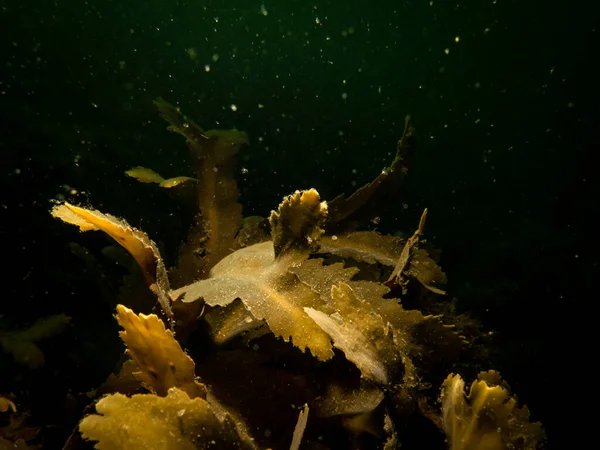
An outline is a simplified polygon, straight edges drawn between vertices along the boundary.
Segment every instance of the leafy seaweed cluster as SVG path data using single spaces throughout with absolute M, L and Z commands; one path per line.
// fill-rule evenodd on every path
M 529 424 L 527 408 L 520 408 L 496 372 L 482 372 L 466 394 L 461 376 L 451 373 L 471 350 L 465 321 L 403 308 L 401 300 L 420 297 L 422 304 L 443 302 L 445 278 L 432 251 L 422 241 L 427 209 L 413 235 L 407 239 L 359 230 L 372 202 L 385 189 L 397 189 L 405 180 L 414 141 L 408 117 L 393 163 L 368 184 L 350 195 L 323 202 L 315 188 L 296 192 L 285 198 L 268 219 L 244 220 L 235 179 L 235 155 L 248 138 L 238 130 L 204 130 L 161 98 L 155 103 L 170 129 L 186 138 L 196 176 L 165 179 L 152 170 L 137 166 L 126 174 L 139 180 L 187 193 L 195 187 L 196 218 L 174 268 L 167 270 L 156 245 L 145 233 L 110 215 L 67 203 L 55 205 L 51 214 L 84 230 L 103 230 L 133 256 L 163 315 L 139 315 L 127 307 L 137 304 L 131 293 L 122 295 L 117 315 L 129 359 L 95 394 L 101 398 L 75 431 L 100 449 L 139 448 L 398 448 L 415 432 L 406 425 L 415 416 L 425 417 L 445 435 L 450 449 L 533 449 L 540 445 L 544 436 L 539 423 Z

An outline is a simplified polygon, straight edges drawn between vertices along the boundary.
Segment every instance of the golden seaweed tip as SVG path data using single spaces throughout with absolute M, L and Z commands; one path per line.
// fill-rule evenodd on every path
M 56 204 L 53 206 L 50 212 L 53 217 L 62 220 L 63 222 L 78 226 L 81 231 L 99 230 L 99 228 L 95 225 L 87 220 L 79 216 L 76 212 L 79 208 L 66 202 L 58 204 Z
M 508 386 L 495 371 L 480 372 L 477 379 L 473 382 L 467 396 L 464 389 L 465 384 L 460 375 L 449 375 L 443 384 L 441 396 L 442 406 L 442 423 L 451 450 L 464 450 L 485 448 L 487 450 L 503 450 L 507 448 L 534 449 L 544 440 L 545 434 L 539 422 L 529 423 L 529 411 L 526 406 L 519 408 L 516 397 L 510 395 Z
M 159 184 L 165 180 L 161 175 L 150 169 L 141 166 L 137 166 L 127 171 L 126 170 L 125 174 L 130 177 L 134 178 L 139 181 L 143 183 L 154 183 Z
M 14 402 L 7 398 L 2 396 L 0 396 L 0 412 L 6 412 L 10 410 L 10 411 L 15 412 L 17 411 L 17 408 Z
M 195 381 L 195 365 L 193 361 L 183 350 L 171 331 L 165 328 L 163 321 L 154 314 L 146 315 L 142 313 L 136 314 L 130 309 L 120 304 L 117 307 L 116 319 L 124 330 L 119 333 L 126 346 L 129 354 L 141 370 L 133 374 L 141 381 L 152 388 L 158 395 L 165 396 L 171 387 L 176 387 L 182 389 L 192 398 L 205 396 L 204 387 Z
M 323 228 L 328 212 L 327 202 L 321 200 L 317 190 L 313 188 L 303 191 L 298 191 L 284 198 L 277 211 L 272 211 L 269 219 L 276 258 L 291 250 L 296 251 L 306 251 L 313 247 L 324 232 Z

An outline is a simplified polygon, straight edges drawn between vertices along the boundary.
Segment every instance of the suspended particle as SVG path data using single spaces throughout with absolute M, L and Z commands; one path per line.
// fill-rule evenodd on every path
M 196 59 L 198 55 L 196 48 L 187 48 L 186 51 L 191 61 L 192 60 L 196 60 Z

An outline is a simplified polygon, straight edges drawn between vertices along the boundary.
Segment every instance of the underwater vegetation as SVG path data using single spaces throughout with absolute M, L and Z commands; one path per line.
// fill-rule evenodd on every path
M 185 137 L 196 176 L 165 179 L 151 169 L 136 167 L 126 172 L 129 177 L 172 190 L 179 198 L 194 198 L 194 220 L 186 241 L 180 245 L 176 266 L 167 268 L 157 245 L 142 231 L 109 214 L 64 202 L 53 205 L 51 215 L 84 231 L 101 230 L 128 251 L 139 267 L 139 278 L 132 273 L 119 295 L 116 318 L 122 329 L 120 335 L 127 350 L 119 371 L 89 396 L 94 399 L 64 448 L 135 449 L 239 448 L 260 449 L 424 448 L 414 442 L 436 442 L 452 450 L 536 449 L 542 445 L 545 435 L 539 423 L 530 423 L 528 407 L 520 405 L 498 373 L 492 370 L 477 373 L 475 368 L 485 364 L 485 349 L 474 319 L 458 313 L 444 291 L 446 278 L 438 263 L 438 252 L 423 239 L 428 210 L 424 210 L 409 239 L 369 230 L 372 209 L 385 192 L 396 191 L 405 183 L 415 142 L 409 117 L 392 163 L 371 182 L 350 195 L 324 201 L 315 189 L 296 191 L 284 199 L 268 218 L 243 218 L 235 177 L 236 155 L 249 138 L 239 130 L 204 130 L 161 98 L 154 103 L 172 131 Z M 0 334 L 0 344 L 18 358 L 17 346 L 30 345 L 45 335 L 34 328 L 19 335 Z M 24 438 L 0 433 L 0 446 L 7 444 L 31 449 Z M 17 400 L 0 397 L 0 414 L 15 414 Z M 48 318 L 59 329 L 69 318 Z M 136 312 L 156 305 L 155 315 Z M 462 376 L 475 378 L 468 388 Z M 418 434 L 427 429 L 434 438 Z

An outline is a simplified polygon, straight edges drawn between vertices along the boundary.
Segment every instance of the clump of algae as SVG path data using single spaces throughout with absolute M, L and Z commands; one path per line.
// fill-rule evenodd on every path
M 314 188 L 289 194 L 269 217 L 244 221 L 235 179 L 235 156 L 249 138 L 238 130 L 204 130 L 161 98 L 154 102 L 171 130 L 185 137 L 196 176 L 165 179 L 152 170 L 137 166 L 126 174 L 139 180 L 177 189 L 195 185 L 195 221 L 179 252 L 177 264 L 168 270 L 155 244 L 145 233 L 116 218 L 95 210 L 64 203 L 53 206 L 52 215 L 85 231 L 100 229 L 126 249 L 138 264 L 148 286 L 154 294 L 163 316 L 138 314 L 121 304 L 116 310 L 129 358 L 118 375 L 112 375 L 98 392 L 105 393 L 75 431 L 100 449 L 131 448 L 168 449 L 217 448 L 400 448 L 413 430 L 404 424 L 414 415 L 426 416 L 452 450 L 535 449 L 545 439 L 539 423 L 529 423 L 527 407 L 520 408 L 496 372 L 482 372 L 465 395 L 461 376 L 447 374 L 468 367 L 473 351 L 463 332 L 465 317 L 440 316 L 402 307 L 402 299 L 416 296 L 440 304 L 445 303 L 445 277 L 431 248 L 423 240 L 427 209 L 408 240 L 369 231 L 370 207 L 383 192 L 401 188 L 409 171 L 410 156 L 414 150 L 414 133 L 408 117 L 393 163 L 355 193 L 325 202 Z M 441 392 L 442 408 L 436 406 Z

